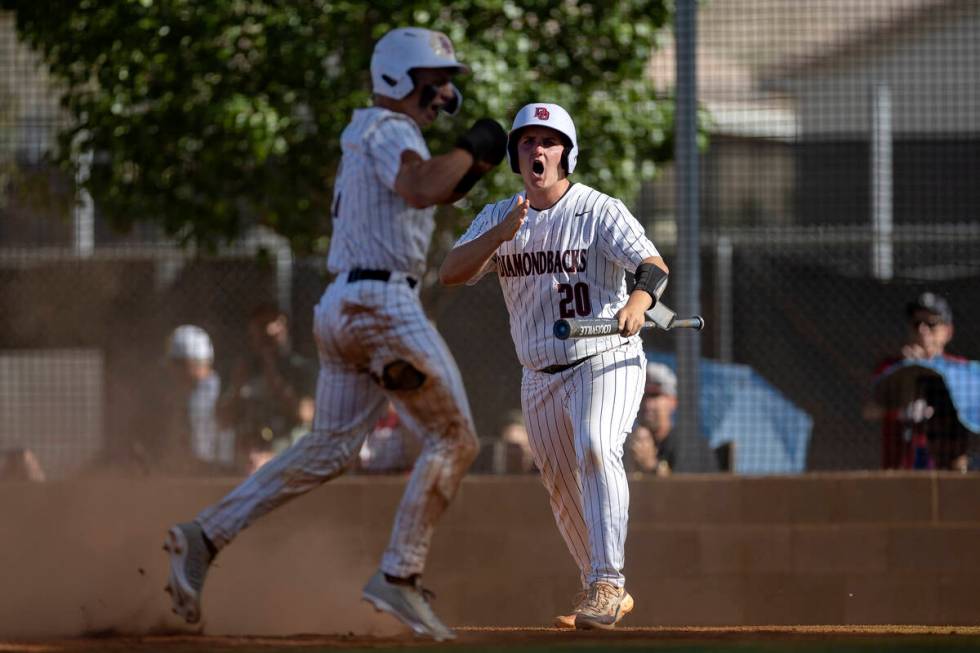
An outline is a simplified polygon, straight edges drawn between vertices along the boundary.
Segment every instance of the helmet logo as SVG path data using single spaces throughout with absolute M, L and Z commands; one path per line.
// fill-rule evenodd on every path
M 536 119 L 543 120 L 549 120 L 550 114 L 546 107 L 536 107 L 535 109 L 534 116 Z
M 430 36 L 429 43 L 433 52 L 438 55 L 449 58 L 454 58 L 454 50 L 451 42 L 445 34 L 438 32 L 432 32 Z

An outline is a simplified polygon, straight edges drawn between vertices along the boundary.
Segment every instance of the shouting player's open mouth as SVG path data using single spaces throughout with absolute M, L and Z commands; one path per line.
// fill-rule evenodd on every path
M 532 164 L 532 171 L 537 175 L 543 175 L 544 171 L 544 163 L 540 160 L 535 160 Z

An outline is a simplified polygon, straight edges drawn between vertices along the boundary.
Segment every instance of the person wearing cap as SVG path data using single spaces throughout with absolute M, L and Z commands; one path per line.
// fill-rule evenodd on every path
M 953 337 L 953 313 L 946 299 L 932 292 L 923 292 L 907 304 L 906 313 L 909 329 L 909 341 L 901 348 L 902 357 L 906 359 L 925 359 L 947 356 L 944 349 Z
M 882 452 L 882 469 L 954 469 L 965 471 L 967 460 L 965 452 L 967 439 L 956 419 L 949 395 L 941 379 L 933 374 L 921 374 L 916 378 L 911 396 L 907 385 L 894 385 L 894 392 L 902 392 L 902 401 L 888 400 L 887 406 L 872 400 L 864 407 L 865 418 L 881 420 Z M 873 374 L 873 385 L 878 386 L 878 396 L 885 396 L 890 388 L 884 388 L 881 380 L 904 362 L 940 360 L 963 364 L 967 359 L 946 353 L 946 347 L 953 337 L 953 312 L 947 300 L 934 292 L 923 292 L 908 302 L 905 308 L 907 335 L 899 356 L 889 358 L 879 363 Z
M 216 405 L 221 392 L 221 379 L 214 369 L 214 350 L 210 337 L 204 329 L 194 325 L 181 325 L 172 332 L 168 340 L 167 357 L 174 382 L 172 399 L 174 403 L 170 416 L 169 434 L 164 446 L 171 471 L 194 471 L 230 469 L 234 461 L 234 437 L 231 431 L 220 426 L 216 414 Z
M 622 201 L 570 178 L 577 166 L 579 149 L 574 121 L 564 108 L 555 103 L 533 102 L 518 110 L 506 143 L 511 169 L 523 182 L 523 190 L 484 207 L 446 257 L 439 271 L 443 285 L 472 284 L 491 271 L 497 274 L 509 315 L 511 335 L 523 370 L 521 397 L 530 448 L 549 497 L 556 524 L 579 571 L 582 587 L 571 614 L 558 614 L 553 623 L 562 628 L 613 629 L 634 606 L 623 572 L 628 521 L 628 482 L 622 459 L 625 439 L 633 424 L 643 391 L 645 358 L 638 333 L 645 320 L 645 313 L 659 298 L 667 283 L 668 267 L 642 227 Z M 619 332 L 597 338 L 559 340 L 553 333 L 556 320 L 581 317 L 614 318 Z M 635 281 L 627 283 L 627 271 Z
M 677 377 L 669 366 L 656 362 L 648 362 L 646 370 L 646 384 L 635 426 L 627 441 L 628 457 L 626 461 L 627 469 L 637 474 L 654 474 L 658 476 L 667 476 L 676 471 L 703 473 L 719 471 L 717 456 L 704 437 L 693 438 L 684 460 L 679 463 L 679 444 L 676 437 L 672 435 L 677 402 Z
M 627 470 L 634 473 L 668 476 L 676 465 L 676 452 L 670 436 L 673 426 L 673 418 L 677 405 L 677 383 L 676 376 L 670 368 L 662 363 L 649 362 L 646 371 L 646 383 L 636 425 L 627 440 L 627 449 L 628 455 L 624 460 Z

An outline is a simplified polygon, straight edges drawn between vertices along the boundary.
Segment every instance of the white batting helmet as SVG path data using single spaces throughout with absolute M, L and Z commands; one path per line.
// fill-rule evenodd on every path
M 515 173 L 519 173 L 516 133 L 521 129 L 530 126 L 541 126 L 553 129 L 564 135 L 569 141 L 562 158 L 562 164 L 565 168 L 567 174 L 571 174 L 576 166 L 578 151 L 576 133 L 574 123 L 566 110 L 557 104 L 543 103 L 531 103 L 523 107 L 516 115 L 508 138 L 508 155 L 511 167 Z
M 463 73 L 469 72 L 469 68 L 456 60 L 455 53 L 451 40 L 443 33 L 422 28 L 406 27 L 393 29 L 384 35 L 375 45 L 370 64 L 373 89 L 373 93 L 399 100 L 409 95 L 414 90 L 414 83 L 409 73 L 413 68 L 450 68 Z M 457 110 L 462 99 L 457 87 L 452 86 L 456 99 L 453 113 Z

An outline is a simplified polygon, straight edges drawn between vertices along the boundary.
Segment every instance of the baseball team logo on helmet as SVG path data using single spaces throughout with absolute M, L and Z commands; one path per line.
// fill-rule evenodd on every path
M 563 135 L 567 141 L 565 150 L 562 156 L 562 164 L 567 174 L 571 174 L 575 169 L 578 153 L 576 132 L 574 123 L 566 110 L 557 104 L 545 103 L 534 103 L 523 106 L 516 115 L 508 138 L 507 152 L 511 167 L 514 172 L 520 174 L 517 152 L 517 133 L 523 128 L 536 125 L 544 126 L 557 131 Z
M 430 46 L 433 52 L 443 57 L 455 59 L 455 53 L 451 42 L 447 36 L 440 32 L 430 32 Z
M 373 52 L 370 65 L 373 93 L 399 100 L 405 98 L 414 90 L 414 83 L 410 74 L 411 70 L 417 68 L 448 68 L 461 73 L 469 72 L 469 68 L 457 60 L 451 40 L 443 33 L 422 28 L 407 27 L 392 29 L 377 41 Z M 452 86 L 457 101 L 452 105 L 451 114 L 456 112 L 462 99 L 458 89 Z

